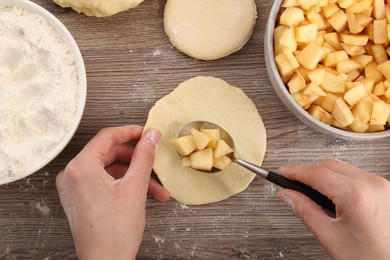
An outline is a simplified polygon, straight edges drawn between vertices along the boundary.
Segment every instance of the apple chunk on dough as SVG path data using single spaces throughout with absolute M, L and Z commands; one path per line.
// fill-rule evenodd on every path
M 206 148 L 209 143 L 210 143 L 211 139 L 210 135 L 209 135 L 194 128 L 191 129 L 191 134 L 193 135 L 194 139 L 196 145 L 198 150 L 202 150 Z
M 195 143 L 194 138 L 192 135 L 187 135 L 189 136 L 184 136 L 173 139 L 170 140 L 170 142 L 175 148 L 178 153 L 182 156 L 184 156 L 188 155 L 196 149 L 197 147 Z
M 190 155 L 191 165 L 192 168 L 196 169 L 209 171 L 212 169 L 213 165 L 213 151 L 211 148 L 207 148 L 207 149 L 200 151 L 195 152 Z
M 217 142 L 217 145 L 214 151 L 214 157 L 217 158 L 218 158 L 225 155 L 229 154 L 233 152 L 233 149 L 222 139 Z

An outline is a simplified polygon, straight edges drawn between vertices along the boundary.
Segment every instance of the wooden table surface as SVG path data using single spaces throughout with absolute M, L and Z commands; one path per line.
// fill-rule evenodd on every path
M 349 162 L 365 169 L 390 178 L 390 164 L 389 155 L 390 139 L 364 142 L 343 140 L 323 135 L 306 126 L 294 117 L 279 100 L 272 87 L 265 68 L 263 40 L 267 17 L 272 4 L 271 0 L 257 0 L 258 19 L 252 37 L 242 50 L 228 57 L 215 61 L 198 61 L 178 52 L 169 42 L 163 30 L 163 11 L 166 0 L 147 0 L 137 8 L 108 18 L 96 18 L 84 16 L 69 9 L 62 9 L 49 0 L 32 0 L 51 12 L 65 24 L 76 40 L 84 58 L 88 80 L 88 98 L 84 116 L 76 135 L 63 152 L 45 168 L 22 180 L 0 187 L 0 259 L 77 259 L 68 224 L 59 201 L 55 185 L 56 175 L 100 128 L 128 124 L 145 124 L 149 110 L 157 100 L 169 93 L 181 82 L 194 76 L 209 75 L 219 77 L 236 86 L 242 88 L 255 103 L 267 129 L 267 150 L 263 166 L 274 171 L 282 165 L 294 163 L 315 163 L 327 158 L 335 158 Z M 278 188 L 257 177 L 245 191 L 222 202 L 204 206 L 186 206 L 173 200 L 163 203 L 148 198 L 147 207 L 147 219 L 143 242 L 139 251 L 138 259 L 329 259 L 313 235 L 295 216 L 289 207 L 278 201 L 275 195 Z

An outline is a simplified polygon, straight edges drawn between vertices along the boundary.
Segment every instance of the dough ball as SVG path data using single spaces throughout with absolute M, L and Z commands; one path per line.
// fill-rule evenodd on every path
M 255 24 L 257 14 L 255 0 L 168 0 L 165 7 L 164 20 L 165 31 L 171 42 L 177 49 L 194 58 L 205 60 L 215 60 L 226 56 L 241 49 L 249 39 Z
M 103 17 L 110 16 L 137 6 L 145 0 L 52 0 L 63 8 L 71 7 L 74 10 L 80 13 L 83 13 L 88 16 L 92 16 Z
M 154 107 L 150 110 L 145 129 L 157 129 L 161 131 L 162 137 L 156 151 L 156 155 L 153 168 L 163 185 L 170 191 L 172 198 L 187 205 L 198 205 L 221 201 L 246 189 L 255 176 L 253 173 L 234 163 L 218 173 L 207 173 L 198 171 L 189 167 L 182 166 L 182 157 L 178 155 L 174 147 L 170 144 L 169 140 L 176 137 L 177 133 L 184 124 L 194 121 L 208 121 L 216 124 L 230 133 L 235 142 L 235 155 L 239 158 L 260 165 L 264 157 L 266 146 L 266 133 L 263 123 L 255 105 L 240 89 L 232 86 L 220 79 L 212 77 L 195 77 L 182 83 L 168 95 L 157 101 Z

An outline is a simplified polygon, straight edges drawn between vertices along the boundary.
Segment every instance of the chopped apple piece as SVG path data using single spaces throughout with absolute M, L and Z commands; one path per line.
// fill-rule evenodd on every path
M 390 80 L 390 60 L 388 60 L 378 65 L 377 66 L 377 70 L 383 74 L 387 80 Z
M 377 19 L 381 19 L 385 18 L 385 1 L 383 0 L 373 0 L 373 14 L 376 20 Z
M 170 142 L 175 148 L 180 155 L 183 156 L 189 155 L 192 152 L 197 149 L 194 139 L 195 138 L 191 135 L 188 135 L 180 137 L 173 139 L 171 139 Z
M 323 36 L 324 40 L 331 45 L 334 49 L 338 51 L 342 50 L 342 46 L 340 44 L 339 36 L 337 32 L 332 32 L 328 33 L 325 33 Z
M 362 55 L 366 53 L 365 48 L 362 46 L 351 45 L 343 43 L 341 43 L 342 48 L 347 52 L 347 54 L 353 57 L 354 56 Z
M 344 93 L 345 91 L 345 81 L 339 77 L 327 71 L 325 73 L 324 79 L 320 86 L 326 91 L 328 92 L 335 93 Z
M 347 27 L 347 16 L 344 11 L 340 9 L 335 13 L 328 19 L 329 24 L 338 32 L 340 33 L 344 31 Z
M 360 76 L 360 72 L 358 70 L 354 70 L 348 73 L 348 77 L 346 81 L 348 82 L 352 82 L 357 78 Z
M 374 20 L 373 25 L 373 40 L 375 44 L 384 44 L 389 42 L 388 36 L 387 33 L 387 21 L 386 19 L 382 19 L 380 20 Z
M 368 95 L 364 86 L 365 85 L 360 84 L 347 91 L 344 95 L 344 99 L 351 107 L 358 103 L 359 102 Z
M 310 24 L 304 25 L 296 27 L 295 29 L 295 33 L 296 41 L 300 43 L 307 43 L 316 41 L 318 30 L 317 24 L 313 23 Z
M 341 35 L 340 33 L 340 40 L 345 43 L 351 45 L 363 46 L 367 45 L 369 38 L 367 35 L 355 35 L 342 33 Z
M 384 71 L 389 68 L 385 68 L 387 66 L 383 66 L 379 68 L 378 67 L 376 62 L 371 62 L 367 64 L 365 68 L 365 76 L 366 78 L 370 78 L 375 80 L 375 83 L 378 83 L 382 81 L 383 79 L 383 75 L 381 72 L 382 69 L 385 73 L 387 71 Z M 390 61 L 389 63 L 389 67 L 390 69 Z M 388 69 L 389 73 L 390 75 L 390 72 Z
M 291 77 L 293 73 L 293 68 L 290 63 L 286 56 L 285 56 L 282 52 L 275 57 L 275 61 L 280 74 L 281 74 L 282 77 Z
M 289 88 L 289 92 L 292 94 L 297 92 L 306 87 L 306 83 L 304 79 L 300 74 L 301 73 L 295 73 L 287 84 Z
M 224 140 L 220 139 L 217 143 L 217 144 L 214 150 L 214 157 L 217 158 L 218 158 L 225 155 L 229 154 L 233 152 L 233 150 Z
M 331 93 L 328 93 L 326 97 L 324 97 L 323 102 L 322 101 L 321 107 L 325 109 L 326 111 L 331 112 L 333 108 L 335 102 L 339 96 L 336 95 Z
M 297 69 L 299 66 L 299 64 L 294 55 L 289 48 L 283 48 L 282 51 L 283 53 L 286 57 L 290 64 L 293 69 Z
M 211 148 L 207 148 L 207 149 L 200 151 L 195 152 L 190 155 L 191 165 L 191 167 L 195 169 L 209 171 L 212 169 L 213 165 L 213 151 Z
M 366 132 L 369 133 L 375 132 L 379 132 L 385 130 L 385 127 L 382 125 L 369 125 L 369 127 Z
M 372 109 L 371 118 L 369 124 L 372 125 L 385 125 L 387 121 L 387 118 L 388 114 L 386 114 L 386 111 L 381 101 L 374 101 Z
M 316 67 L 320 60 L 322 56 L 323 51 L 322 47 L 317 45 L 317 44 L 312 42 L 303 49 L 296 57 L 297 60 L 301 65 L 310 70 L 312 70 Z
M 370 124 L 366 123 L 356 120 L 354 120 L 349 126 L 353 132 L 359 133 L 363 133 L 366 132 L 369 127 L 369 125 Z
M 335 102 L 334 106 L 331 113 L 337 122 L 343 127 L 345 127 L 352 123 L 354 121 L 354 117 L 350 109 L 342 97 L 339 97 Z
M 312 105 L 309 109 L 308 111 L 310 115 L 311 115 L 318 120 L 328 125 L 331 125 L 333 121 L 333 116 L 324 109 L 321 107 L 316 105 Z
M 304 13 L 302 9 L 295 7 L 287 7 L 283 12 L 280 17 L 280 24 L 291 26 L 298 24 L 303 21 L 304 21 Z
M 364 27 L 368 26 L 373 20 L 373 18 L 371 16 L 365 15 L 361 13 L 357 13 L 356 16 L 356 20 L 358 24 Z
M 213 167 L 217 169 L 222 170 L 224 169 L 231 164 L 232 160 L 227 156 L 222 156 L 218 158 L 214 158 L 213 163 Z
M 355 0 L 337 0 L 338 3 L 341 8 L 346 9 L 356 2 Z
M 375 83 L 375 79 L 365 78 L 361 80 L 358 81 L 363 84 L 365 88 L 367 93 L 372 93 Z
M 303 10 L 309 9 L 317 4 L 318 1 L 319 3 L 319 0 L 298 0 L 299 5 L 301 6 Z
M 373 61 L 373 57 L 369 55 L 360 55 L 352 57 L 353 60 L 357 61 L 361 64 L 361 68 L 363 68 L 369 63 Z
M 322 12 L 326 18 L 329 18 L 341 9 L 339 7 L 336 3 L 330 3 L 326 6 L 322 7 Z
M 316 84 L 312 82 L 310 82 L 303 91 L 304 96 L 305 95 L 318 96 L 325 96 L 327 95 L 325 91 L 320 87 Z
M 371 46 L 371 50 L 374 61 L 378 64 L 382 63 L 386 61 L 387 61 L 387 54 L 385 48 L 384 49 L 383 45 L 377 44 Z
M 304 94 L 300 91 L 293 94 L 291 94 L 294 100 L 305 110 L 309 108 L 311 104 L 319 98 L 319 96 L 306 95 Z
M 297 50 L 297 43 L 295 37 L 294 29 L 292 28 L 286 28 L 281 35 L 279 39 L 279 46 L 281 49 L 288 48 L 293 52 Z
M 194 140 L 198 150 L 202 150 L 206 148 L 206 146 L 210 143 L 211 139 L 211 137 L 207 134 L 200 131 L 194 128 L 193 127 L 190 131 L 194 138 Z
M 365 98 L 356 104 L 355 109 L 358 115 L 361 122 L 363 122 L 368 123 L 371 117 L 372 110 L 373 104 L 373 100 L 369 97 L 367 97 Z
M 372 0 L 361 0 L 363 1 L 358 1 L 351 5 L 347 7 L 347 11 L 351 12 L 352 13 L 360 13 L 366 9 L 367 8 L 371 6 L 372 2 Z
M 358 23 L 356 17 L 354 13 L 347 11 L 346 11 L 348 26 L 349 31 L 353 34 L 357 34 L 363 31 L 364 27 Z
M 312 82 L 318 85 L 320 85 L 324 79 L 325 74 L 325 70 L 320 68 L 318 68 L 308 72 L 308 76 L 311 81 Z
M 314 10 L 310 10 L 306 15 L 309 22 L 311 23 L 315 23 L 317 26 L 318 30 L 323 30 L 327 28 L 327 24 L 324 20 L 322 16 L 317 12 Z
M 338 62 L 342 61 L 349 60 L 349 57 L 346 51 L 342 50 L 343 51 L 339 51 L 328 53 L 323 60 L 323 64 L 328 67 L 335 67 Z
M 379 82 L 379 83 L 375 85 L 372 93 L 377 96 L 384 96 L 384 95 L 386 91 L 385 87 L 383 82 Z
M 336 65 L 336 70 L 341 73 L 348 73 L 354 70 L 360 69 L 361 65 L 359 62 L 352 60 L 346 60 L 344 61 L 339 61 Z
M 207 148 L 213 148 L 213 150 L 216 146 L 217 142 L 220 138 L 220 129 L 216 128 L 217 129 L 206 129 L 202 128 L 200 131 L 204 133 L 209 135 L 211 139 L 211 140 L 207 146 Z

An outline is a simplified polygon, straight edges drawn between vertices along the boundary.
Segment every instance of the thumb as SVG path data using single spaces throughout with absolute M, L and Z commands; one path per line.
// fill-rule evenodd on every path
M 277 196 L 280 200 L 288 204 L 292 208 L 299 219 L 310 229 L 320 242 L 322 244 L 327 244 L 332 238 L 333 226 L 333 222 L 331 217 L 318 205 L 307 196 L 299 192 L 287 189 L 283 189 L 278 192 Z
M 131 160 L 130 167 L 125 175 L 122 180 L 129 183 L 131 187 L 130 190 L 134 191 L 138 191 L 146 196 L 147 193 L 150 176 L 152 169 L 155 156 L 155 151 L 161 136 L 158 130 L 151 130 L 142 136 L 140 140 L 137 144 L 133 153 Z

